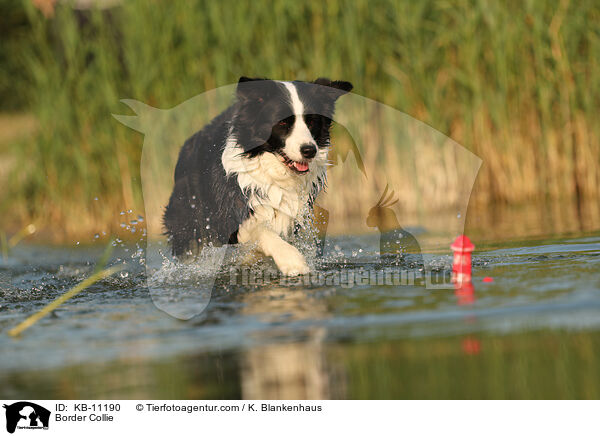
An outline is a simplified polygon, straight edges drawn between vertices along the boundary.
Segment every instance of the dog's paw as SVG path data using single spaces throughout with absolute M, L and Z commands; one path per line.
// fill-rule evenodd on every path
M 287 246 L 284 250 L 280 250 L 276 256 L 274 256 L 274 260 L 277 266 L 284 275 L 293 276 L 305 274 L 309 273 L 310 270 L 303 255 L 293 246 Z

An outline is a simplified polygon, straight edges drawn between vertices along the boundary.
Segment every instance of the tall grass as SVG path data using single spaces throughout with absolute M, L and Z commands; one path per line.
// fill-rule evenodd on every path
M 5 182 L 2 221 L 40 220 L 55 225 L 57 238 L 118 226 L 119 210 L 141 208 L 139 165 L 142 137 L 116 122 L 110 114 L 125 112 L 119 98 L 134 98 L 165 109 L 207 90 L 234 82 L 242 75 L 288 79 L 339 78 L 353 82 L 357 93 L 381 101 L 431 125 L 479 155 L 485 161 L 473 194 L 477 203 L 499 202 L 515 204 L 536 200 L 575 199 L 575 203 L 591 202 L 597 218 L 600 213 L 596 200 L 600 197 L 600 125 L 597 121 L 600 100 L 600 3 L 590 0 L 577 2 L 532 0 L 526 2 L 446 1 L 336 0 L 321 2 L 180 1 L 127 0 L 110 9 L 77 11 L 62 2 L 48 20 L 26 0 L 22 4 L 30 26 L 12 60 L 24 67 L 18 80 L 27 85 L 26 105 L 37 117 L 40 127 L 37 137 L 13 144 L 8 152 L 15 157 L 12 176 Z M 371 153 L 387 156 L 389 144 Z M 351 186 L 342 195 L 352 198 Z

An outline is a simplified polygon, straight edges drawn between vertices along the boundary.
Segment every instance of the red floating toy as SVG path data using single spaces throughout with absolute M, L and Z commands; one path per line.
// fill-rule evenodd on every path
M 458 284 L 471 282 L 472 273 L 471 268 L 471 253 L 475 247 L 467 236 L 463 235 L 457 237 L 451 246 L 454 253 L 453 262 L 452 282 Z

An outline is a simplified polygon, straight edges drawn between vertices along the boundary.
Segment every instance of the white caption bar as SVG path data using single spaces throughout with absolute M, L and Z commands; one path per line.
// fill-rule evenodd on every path
M 213 430 L 226 434 L 301 435 L 326 433 L 350 435 L 359 434 L 441 434 L 474 435 L 541 434 L 550 435 L 579 434 L 597 434 L 597 413 L 600 405 L 598 401 L 353 401 L 184 401 L 166 400 L 86 401 L 0 400 L 5 407 L 2 414 L 0 434 L 31 435 L 65 435 L 148 434 L 177 434 L 181 432 L 199 434 Z M 46 430 L 41 433 L 32 430 Z

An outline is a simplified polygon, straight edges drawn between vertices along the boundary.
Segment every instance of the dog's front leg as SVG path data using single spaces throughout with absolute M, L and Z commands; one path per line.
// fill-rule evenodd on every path
M 286 242 L 275 232 L 263 223 L 244 223 L 247 225 L 242 225 L 239 230 L 238 237 L 239 242 L 243 243 L 252 242 L 256 243 L 259 250 L 266 255 L 273 258 L 277 266 L 283 274 L 292 276 L 295 275 L 306 274 L 309 272 L 309 268 L 304 257 L 297 248 Z

